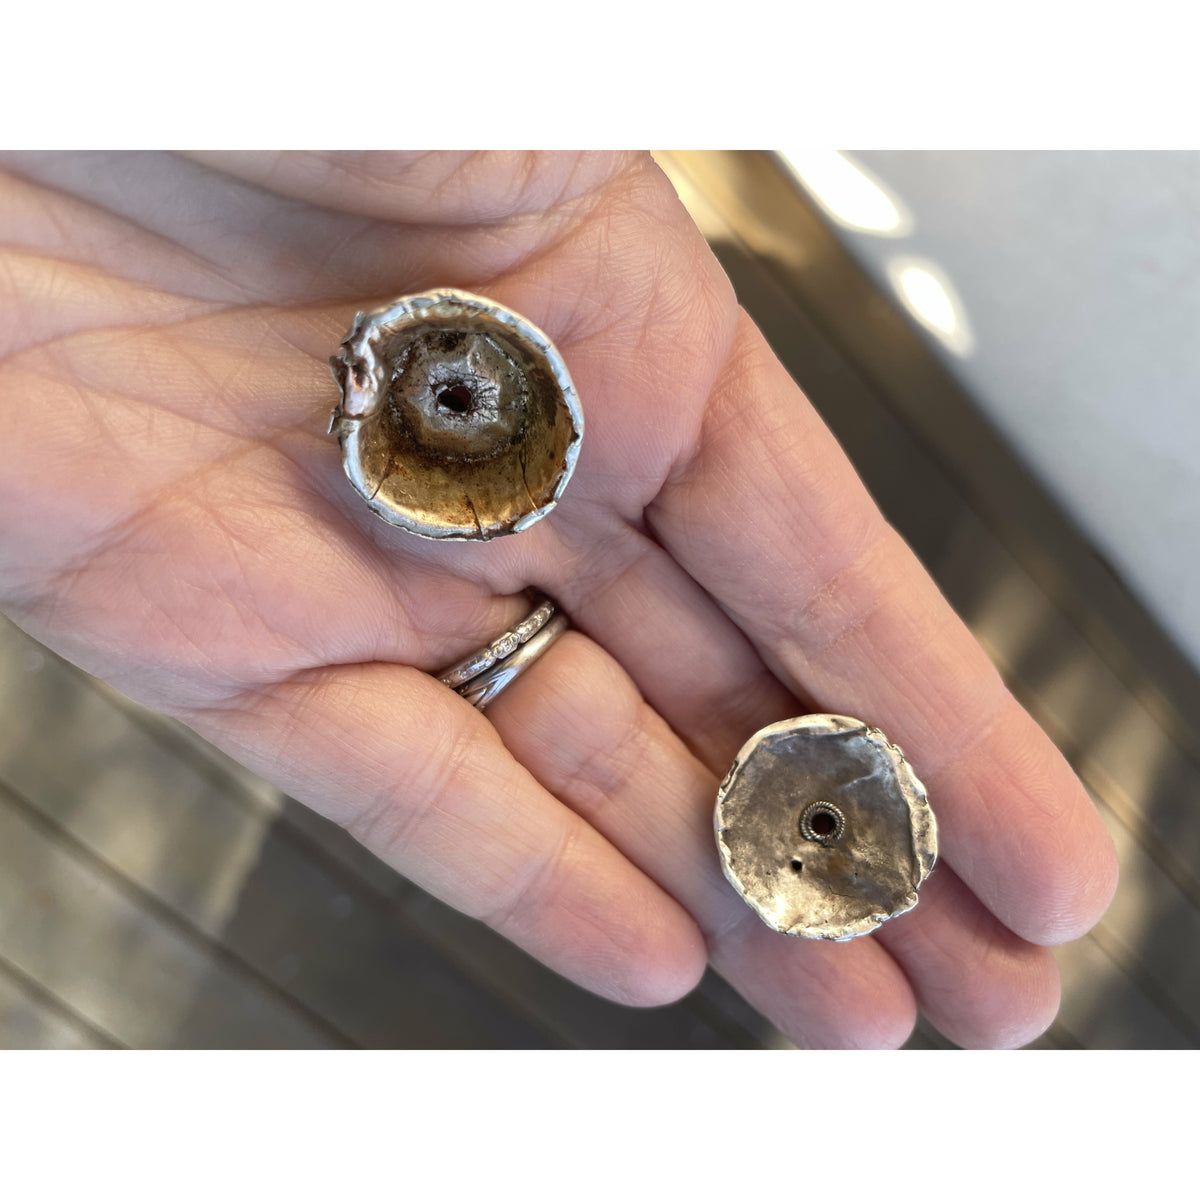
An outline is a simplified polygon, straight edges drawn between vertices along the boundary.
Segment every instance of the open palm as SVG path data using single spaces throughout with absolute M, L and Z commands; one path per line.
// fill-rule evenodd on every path
M 351 832 L 419 885 L 492 926 L 570 978 L 621 1002 L 653 1005 L 684 995 L 709 961 L 800 1045 L 896 1045 L 907 1039 L 917 1008 L 961 1045 L 1019 1044 L 1039 1034 L 1057 1010 L 1058 976 L 1046 945 L 1080 935 L 1100 917 L 1116 884 L 1112 848 L 1081 787 L 869 499 L 835 442 L 744 315 L 702 238 L 648 157 L 599 155 L 151 155 L 9 156 L 0 179 L 0 411 L 0 602 L 29 632 L 127 693 L 174 716 Z M 427 543 L 379 522 L 352 492 L 326 428 L 336 395 L 325 363 L 356 312 L 406 293 L 445 285 L 483 293 L 524 314 L 556 340 L 581 395 L 588 431 L 574 479 L 554 514 L 521 535 L 485 543 Z M 907 752 L 939 815 L 942 861 L 913 912 L 850 944 L 809 943 L 770 932 L 723 881 L 710 827 L 717 781 L 752 731 L 803 711 L 847 713 L 879 726 Z M 429 676 L 523 617 L 530 585 L 555 597 L 575 627 L 482 715 Z

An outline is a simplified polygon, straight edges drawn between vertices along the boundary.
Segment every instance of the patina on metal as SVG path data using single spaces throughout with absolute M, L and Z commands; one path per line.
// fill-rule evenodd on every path
M 924 789 L 901 752 L 882 733 L 851 717 L 817 714 L 792 719 L 763 728 L 743 746 L 721 786 L 715 813 L 715 829 L 724 874 L 769 927 L 794 936 L 840 941 L 866 933 L 916 905 L 919 888 L 934 867 L 937 854 L 937 826 Z
M 516 313 L 488 299 L 450 288 L 400 298 L 371 312 L 359 313 L 330 366 L 342 394 L 329 429 L 339 437 L 346 474 L 371 510 L 390 523 L 429 539 L 483 540 L 524 530 L 551 511 L 564 491 L 574 469 L 583 434 L 583 413 L 563 360 L 546 335 Z

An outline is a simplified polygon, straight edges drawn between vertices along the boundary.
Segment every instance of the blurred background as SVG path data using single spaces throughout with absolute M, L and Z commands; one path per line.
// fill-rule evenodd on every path
M 838 153 L 668 152 L 657 157 L 732 278 L 741 300 L 850 455 L 874 496 L 1086 784 L 1118 847 L 1123 883 L 1108 916 L 1088 937 L 1057 951 L 1065 985 L 1061 1013 L 1037 1048 L 1184 1048 L 1200 1043 L 1200 497 L 1200 155 L 1164 153 Z M 481 926 L 418 891 L 340 832 L 167 719 L 139 708 L 0 621 L 0 1047 L 787 1048 L 789 1044 L 713 973 L 682 1003 L 655 1010 L 622 1009 L 575 988 Z M 910 1048 L 952 1048 L 922 1023 Z

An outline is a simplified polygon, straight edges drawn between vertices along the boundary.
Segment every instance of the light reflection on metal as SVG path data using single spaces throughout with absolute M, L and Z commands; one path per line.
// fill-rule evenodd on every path
M 974 338 L 966 316 L 965 308 L 948 276 L 934 262 L 912 256 L 898 256 L 888 261 L 886 269 L 889 280 L 898 297 L 908 311 L 953 354 L 965 357 L 974 350 Z
M 779 157 L 821 209 L 836 223 L 850 230 L 888 237 L 903 237 L 913 232 L 913 220 L 902 201 L 848 155 L 832 150 L 781 151 Z
M 344 468 L 356 492 L 377 516 L 420 537 L 453 540 L 484 540 L 525 530 L 554 509 L 573 472 L 583 433 L 583 414 L 562 357 L 545 334 L 515 312 L 489 299 L 446 288 L 400 298 L 367 313 L 359 313 L 330 365 L 341 394 L 329 426 L 341 444 Z
M 813 714 L 773 724 L 759 731 L 743 746 L 719 790 L 714 822 L 723 871 L 734 888 L 769 927 L 792 936 L 841 941 L 867 933 L 918 904 L 918 891 L 937 860 L 937 825 L 924 789 L 899 749 L 879 731 L 854 718 L 827 714 Z

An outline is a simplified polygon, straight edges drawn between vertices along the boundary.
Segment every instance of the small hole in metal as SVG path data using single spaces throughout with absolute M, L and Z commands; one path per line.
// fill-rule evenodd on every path
M 464 385 L 459 384 L 442 390 L 437 396 L 437 405 L 441 411 L 458 415 L 466 415 L 473 405 L 473 397 L 471 391 Z
M 814 833 L 821 837 L 827 836 L 836 829 L 836 821 L 828 811 L 820 810 L 813 814 L 810 820 L 810 825 Z
M 807 805 L 800 817 L 799 830 L 804 839 L 829 847 L 839 841 L 845 830 L 845 818 L 840 808 L 827 802 L 819 801 Z
M 796 859 L 792 859 L 790 863 L 791 870 L 796 874 L 800 874 L 803 869 L 803 864 L 801 860 Z

